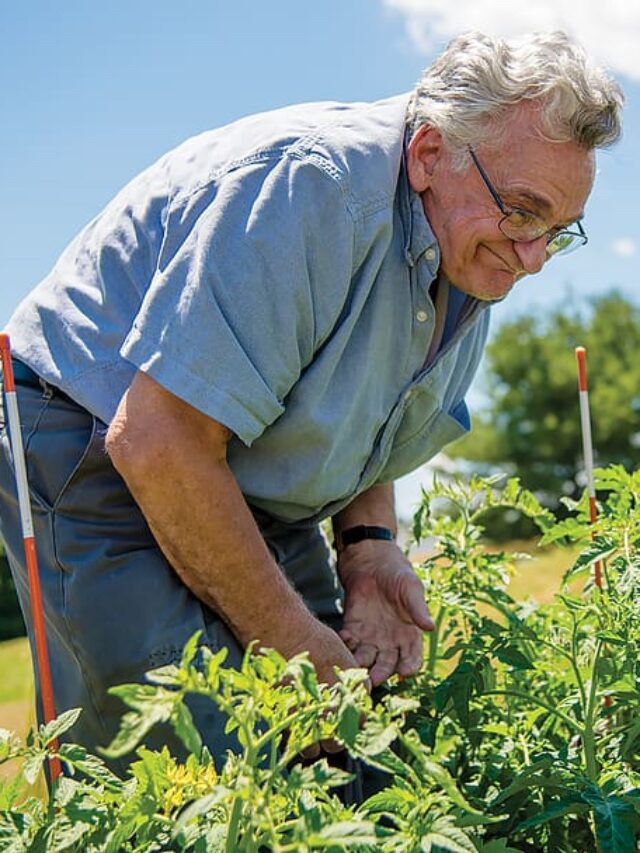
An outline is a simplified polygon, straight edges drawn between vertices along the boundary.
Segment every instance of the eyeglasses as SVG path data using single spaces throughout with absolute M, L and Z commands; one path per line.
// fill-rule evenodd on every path
M 503 202 L 478 159 L 473 149 L 469 146 L 469 152 L 476 167 L 486 186 L 503 216 L 498 224 L 501 231 L 507 238 L 516 242 L 530 242 L 546 235 L 547 239 L 546 251 L 549 256 L 569 253 L 582 246 L 589 241 L 579 219 L 567 226 L 549 228 L 546 222 L 539 216 L 525 209 L 516 207 L 508 208 Z

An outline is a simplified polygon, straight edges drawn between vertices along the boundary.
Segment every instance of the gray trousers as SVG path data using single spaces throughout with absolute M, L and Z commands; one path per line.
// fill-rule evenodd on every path
M 223 621 L 184 586 L 159 549 L 139 509 L 105 452 L 106 425 L 46 383 L 17 384 L 22 433 L 25 449 L 57 713 L 80 706 L 84 712 L 65 738 L 93 750 L 112 741 L 125 706 L 107 692 L 112 685 L 143 681 L 146 670 L 179 660 L 183 646 L 194 632 L 202 630 L 202 640 L 215 650 L 225 645 L 229 651 L 227 664 L 239 666 L 243 652 Z M 327 547 L 319 529 L 285 525 L 256 512 L 258 525 L 279 566 L 319 618 L 337 628 L 341 594 Z M 7 423 L 0 409 L 0 527 L 32 645 L 35 653 L 28 587 Z M 235 741 L 223 731 L 225 721 L 210 701 L 196 699 L 190 706 L 203 739 L 214 755 L 221 756 Z M 146 742 L 151 748 L 167 744 L 179 755 L 183 751 L 169 727 L 156 727 Z M 112 769 L 123 774 L 127 763 L 111 760 Z

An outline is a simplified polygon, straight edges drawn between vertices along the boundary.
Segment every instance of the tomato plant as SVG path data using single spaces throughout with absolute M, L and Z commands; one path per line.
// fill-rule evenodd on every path
M 21 759 L 21 773 L 0 785 L 0 850 L 150 851 L 155 850 L 232 851 L 450 851 L 454 853 L 573 852 L 633 853 L 640 833 L 640 553 L 640 476 L 616 467 L 597 472 L 597 486 L 603 498 L 597 523 L 590 526 L 586 499 L 570 506 L 572 516 L 559 524 L 513 479 L 500 489 L 493 479 L 435 485 L 424 497 L 414 519 L 414 537 L 429 553 L 418 567 L 437 627 L 427 639 L 424 666 L 416 677 L 391 683 L 375 705 L 364 687 L 365 671 L 344 672 L 332 689 L 318 683 L 312 665 L 302 656 L 287 662 L 275 652 L 248 650 L 240 672 L 224 666 L 224 652 L 213 654 L 194 637 L 185 649 L 181 665 L 153 671 L 148 684 L 115 688 L 129 709 L 108 754 L 136 754 L 126 779 L 116 777 L 101 759 L 72 744 L 61 744 L 58 751 L 68 773 L 54 785 L 49 802 L 22 794 L 24 780 L 33 782 L 53 748 L 52 741 L 69 727 L 80 711 L 70 711 L 21 742 L 9 732 L 0 732 L 0 760 Z M 513 507 L 534 519 L 543 530 L 542 543 L 569 541 L 581 549 L 565 580 L 584 580 L 583 594 L 569 593 L 566 584 L 550 605 L 512 599 L 507 588 L 516 555 L 488 552 L 482 542 L 482 514 L 498 505 Z M 358 806 L 345 806 L 336 793 L 352 776 L 322 759 L 306 766 L 296 758 L 310 743 L 329 738 L 339 741 L 351 757 L 387 771 L 388 785 Z M 204 695 L 225 711 L 241 747 L 217 764 L 204 747 L 183 698 L 192 693 Z M 139 745 L 151 726 L 160 721 L 172 724 L 190 756 L 180 763 L 167 750 L 153 751 Z M 596 559 L 605 567 L 602 590 L 589 579 Z

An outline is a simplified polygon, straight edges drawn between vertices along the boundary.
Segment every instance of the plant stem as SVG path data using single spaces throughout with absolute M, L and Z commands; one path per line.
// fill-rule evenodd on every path
M 242 802 L 240 798 L 236 796 L 233 805 L 228 827 L 225 848 L 226 853 L 233 853 L 238 850 L 237 837 L 242 809 Z
M 491 690 L 483 692 L 482 696 L 497 695 L 519 698 L 537 705 L 544 708 L 550 713 L 562 720 L 571 729 L 581 736 L 583 735 L 583 728 L 573 719 L 561 711 L 535 696 L 520 691 L 508 690 Z
M 571 612 L 572 622 L 573 626 L 571 644 L 572 652 L 570 658 L 572 667 L 575 674 L 581 698 L 583 717 L 586 721 L 587 709 L 587 701 L 584 683 L 579 670 L 578 659 L 577 639 L 578 623 L 575 614 Z
M 588 701 L 586 710 L 583 737 L 583 748 L 584 752 L 587 776 L 592 782 L 597 783 L 598 773 L 594 728 L 594 722 L 597 700 L 597 693 L 598 681 L 597 668 L 600 655 L 604 645 L 602 640 L 599 640 L 596 649 L 592 665 L 592 675 Z
M 429 651 L 427 665 L 427 672 L 431 677 L 435 677 L 435 671 L 437 663 L 437 656 L 440 638 L 440 632 L 446 613 L 446 608 L 443 604 L 439 609 L 435 622 L 435 628 L 429 635 Z

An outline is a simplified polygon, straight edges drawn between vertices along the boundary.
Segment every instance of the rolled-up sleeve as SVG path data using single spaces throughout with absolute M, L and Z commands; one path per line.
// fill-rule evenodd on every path
M 353 263 L 353 223 L 339 184 L 316 165 L 283 154 L 241 164 L 184 197 L 176 196 L 168 211 L 164 243 L 158 265 L 120 354 L 192 406 L 227 426 L 248 446 L 283 413 L 288 394 L 342 310 L 348 295 Z

